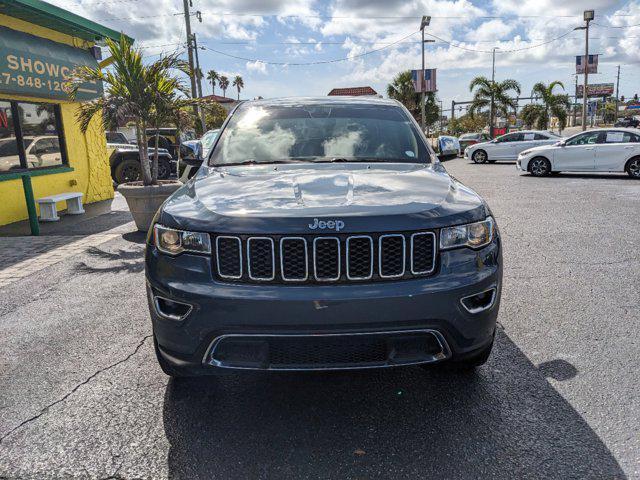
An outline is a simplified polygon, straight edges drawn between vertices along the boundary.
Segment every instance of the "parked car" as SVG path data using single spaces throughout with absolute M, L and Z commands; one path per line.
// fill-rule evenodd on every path
M 27 136 L 23 137 L 26 159 L 29 168 L 38 168 L 43 167 L 58 166 L 62 164 L 62 159 L 58 135 L 44 135 L 42 136 Z M 20 168 L 20 163 L 16 139 L 15 137 L 10 137 L 0 140 L 0 171 L 8 171 L 16 168 Z
M 107 147 L 109 154 L 111 173 L 113 181 L 118 184 L 141 180 L 142 176 L 140 161 L 140 157 L 137 145 L 126 143 L 110 143 L 107 135 Z M 158 148 L 158 178 L 163 179 L 168 179 L 177 172 L 177 167 L 176 162 L 171 155 L 166 149 Z M 150 160 L 155 154 L 155 148 L 149 148 L 148 153 Z
M 181 161 L 178 166 L 178 177 L 183 183 L 194 176 L 201 163 L 200 159 L 193 163 L 189 163 L 195 151 L 195 158 L 207 158 L 212 148 L 220 130 L 221 129 L 214 129 L 208 131 L 202 136 L 200 140 L 191 140 L 183 142 L 181 149 L 181 157 L 186 159 L 185 161 Z
M 486 362 L 494 342 L 502 279 L 501 237 L 485 200 L 447 174 L 409 111 L 394 100 L 348 97 L 244 101 L 231 115 L 208 158 L 194 176 L 165 202 L 154 219 L 145 254 L 147 291 L 157 358 L 162 369 L 171 376 L 209 374 L 220 368 L 268 370 L 327 370 L 444 363 L 456 368 L 472 369 Z
M 479 132 L 481 133 L 468 133 L 464 134 L 459 137 L 460 148 L 462 153 L 469 146 L 474 145 L 478 143 L 489 141 L 491 140 L 491 137 L 486 133 Z
M 475 163 L 493 163 L 499 160 L 508 161 L 516 161 L 519 153 L 525 150 L 537 146 L 554 144 L 562 138 L 552 132 L 528 130 L 524 131 L 508 133 L 488 142 L 479 143 L 466 148 L 464 151 L 464 158 L 470 159 Z
M 579 133 L 550 146 L 543 146 L 526 150 L 520 153 L 516 165 L 519 170 L 530 173 L 535 176 L 543 176 L 563 171 L 582 172 L 627 172 L 632 178 L 640 179 L 640 130 L 620 128 L 612 129 L 598 129 Z
M 192 131 L 181 131 L 180 134 L 176 128 L 168 127 L 163 127 L 158 129 L 147 129 L 146 131 L 148 138 L 148 146 L 151 148 L 155 147 L 155 135 L 158 131 L 158 139 L 159 147 L 167 150 L 171 154 L 173 158 L 178 158 L 178 153 L 180 146 L 183 142 L 195 139 L 195 133 Z
M 440 159 L 444 159 L 457 156 L 460 154 L 460 147 L 459 142 L 457 137 L 442 135 L 438 137 L 438 155 Z
M 617 121 L 614 125 L 614 127 L 636 128 L 640 127 L 640 122 L 637 118 L 631 117 L 627 117 L 629 118 L 624 118 Z

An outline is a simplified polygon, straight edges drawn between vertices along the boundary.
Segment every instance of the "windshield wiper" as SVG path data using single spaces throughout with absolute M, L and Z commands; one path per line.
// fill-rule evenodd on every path
M 211 165 L 214 167 L 237 166 L 250 165 L 259 165 L 282 164 L 288 164 L 304 162 L 313 162 L 315 157 L 290 157 L 292 158 L 273 160 L 247 160 L 240 162 L 218 163 Z
M 318 160 L 315 160 L 315 163 L 342 163 L 353 162 L 368 163 L 372 162 L 393 163 L 406 163 L 409 161 L 415 161 L 416 159 L 385 158 L 378 157 L 335 157 L 331 158 L 322 158 Z

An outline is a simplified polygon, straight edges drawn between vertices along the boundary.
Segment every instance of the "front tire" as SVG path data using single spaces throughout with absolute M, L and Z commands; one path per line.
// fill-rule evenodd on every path
M 637 179 L 640 179 L 640 157 L 636 157 L 631 159 L 630 159 L 628 163 L 627 162 L 626 170 L 630 177 Z
M 488 159 L 487 153 L 483 150 L 478 150 L 473 153 L 471 158 L 474 163 L 479 164 L 485 163 L 489 160 Z
M 534 157 L 529 163 L 529 170 L 532 175 L 538 177 L 543 177 L 551 174 L 551 165 L 548 159 L 541 157 Z
M 141 168 L 140 163 L 138 159 L 129 158 L 121 161 L 116 167 L 114 173 L 114 180 L 119 184 L 137 181 L 141 180 L 142 176 Z

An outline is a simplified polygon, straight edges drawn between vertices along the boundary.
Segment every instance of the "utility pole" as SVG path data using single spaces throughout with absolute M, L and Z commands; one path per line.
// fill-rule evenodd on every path
M 454 113 L 455 105 L 455 100 L 452 100 L 451 105 L 451 120 L 454 120 L 455 118 L 455 111 Z
M 492 88 L 490 108 L 490 137 L 494 139 L 494 119 L 495 111 L 494 98 L 495 76 L 495 53 L 498 48 L 497 46 L 492 49 L 492 78 L 491 80 L 492 84 Z
M 424 30 L 430 23 L 431 16 L 422 16 L 420 27 L 421 32 L 422 36 L 421 46 L 422 56 L 422 67 L 421 72 L 419 78 L 420 83 L 421 101 L 421 128 L 424 133 L 426 123 L 425 102 L 425 80 L 424 76 L 425 66 L 425 37 Z
M 582 124 L 582 130 L 585 131 L 586 129 L 588 95 L 587 91 L 588 87 L 588 78 L 589 56 L 589 22 L 595 18 L 594 10 L 584 10 L 583 16 L 586 26 L 573 28 L 575 30 L 585 30 L 585 51 L 584 74 L 583 97 Z
M 578 85 L 578 76 L 579 75 L 575 74 L 575 89 L 574 93 L 573 112 L 573 124 L 574 128 L 576 126 L 577 106 L 577 99 L 578 89 L 577 91 Z
M 197 97 L 202 98 L 202 94 L 201 71 L 199 61 L 198 49 L 196 36 L 195 32 L 192 37 L 194 46 L 195 58 L 196 70 L 197 90 Z M 205 114 L 202 108 L 198 108 L 199 113 L 199 117 L 201 125 L 202 130 L 203 134 L 206 130 Z
M 193 40 L 191 30 L 189 6 L 192 0 L 183 0 L 185 22 L 187 41 L 187 45 L 188 59 L 190 70 L 191 96 L 193 98 L 197 98 L 198 94 L 196 82 L 196 74 L 194 62 L 193 47 Z M 194 114 L 196 118 L 200 118 L 199 109 L 197 105 L 193 105 Z
M 620 70 L 620 65 L 618 65 L 617 68 L 616 92 L 615 110 L 614 123 L 614 125 L 617 121 L 619 108 L 619 90 Z

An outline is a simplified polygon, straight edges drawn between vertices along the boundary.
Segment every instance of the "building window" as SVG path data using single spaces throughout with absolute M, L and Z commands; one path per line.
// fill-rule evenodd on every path
M 47 103 L 15 102 L 0 101 L 0 175 L 23 170 L 58 167 L 68 164 L 66 157 L 66 152 L 59 105 Z

